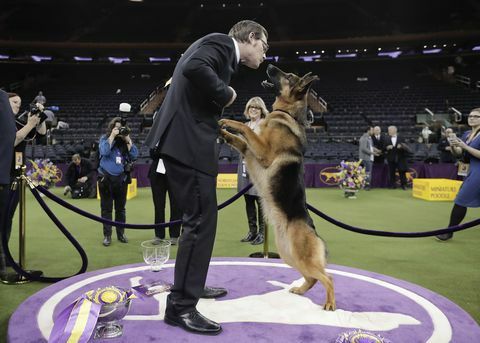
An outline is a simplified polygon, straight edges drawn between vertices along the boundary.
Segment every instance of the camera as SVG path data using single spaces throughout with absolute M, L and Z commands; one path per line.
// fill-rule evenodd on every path
M 130 133 L 131 132 L 130 128 L 126 127 L 127 126 L 123 126 L 119 128 L 119 132 L 118 135 L 121 136 L 128 136 Z

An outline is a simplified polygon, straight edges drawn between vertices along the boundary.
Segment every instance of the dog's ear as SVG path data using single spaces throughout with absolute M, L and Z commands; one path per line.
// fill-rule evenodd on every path
M 303 97 L 308 91 L 314 81 L 318 80 L 320 78 L 316 75 L 312 75 L 311 71 L 310 73 L 305 74 L 298 82 L 296 86 L 298 94 Z

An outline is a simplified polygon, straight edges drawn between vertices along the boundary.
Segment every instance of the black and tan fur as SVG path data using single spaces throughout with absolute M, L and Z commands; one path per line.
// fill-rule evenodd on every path
M 291 293 L 304 294 L 319 280 L 326 288 L 326 301 L 324 306 L 325 310 L 335 310 L 335 298 L 332 278 L 325 272 L 326 260 L 326 247 L 321 238 L 317 235 L 306 207 L 303 160 L 303 153 L 306 146 L 306 141 L 304 125 L 307 106 L 306 96 L 311 84 L 318 77 L 307 74 L 301 78 L 291 73 L 286 73 L 270 64 L 266 72 L 271 82 L 265 84 L 276 89 L 277 95 L 272 111 L 261 124 L 261 131 L 258 136 L 245 124 L 224 118 L 220 121 L 222 137 L 243 155 L 251 178 L 262 200 L 262 204 L 266 219 L 275 229 L 275 238 L 278 251 L 283 260 L 302 274 L 305 280 L 302 286 L 290 289 Z

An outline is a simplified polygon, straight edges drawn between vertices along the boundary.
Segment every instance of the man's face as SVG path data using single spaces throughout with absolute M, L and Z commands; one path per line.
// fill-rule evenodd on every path
M 72 160 L 75 165 L 79 166 L 81 162 L 81 159 L 74 159 Z
M 449 135 L 453 133 L 453 130 L 449 128 L 448 127 L 445 131 L 445 136 L 448 137 L 449 137 Z
M 380 127 L 376 126 L 378 127 L 374 127 L 373 131 L 375 136 L 377 136 L 381 134 L 381 130 Z
M 12 110 L 15 115 L 18 114 L 21 106 L 21 98 L 18 96 L 13 97 L 9 98 L 10 103 Z
M 388 131 L 389 136 L 395 136 L 397 133 L 397 129 L 394 127 L 390 127 L 389 126 Z
M 263 33 L 259 39 L 255 38 L 255 34 L 252 32 L 249 36 L 248 42 L 244 46 L 243 56 L 242 63 L 246 66 L 253 69 L 258 69 L 261 63 L 265 60 L 267 51 L 269 47 L 265 36 Z

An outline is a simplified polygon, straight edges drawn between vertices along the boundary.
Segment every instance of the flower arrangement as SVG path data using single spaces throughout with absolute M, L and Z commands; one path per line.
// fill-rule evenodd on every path
M 48 188 L 62 179 L 62 173 L 60 169 L 48 159 L 36 159 L 34 160 L 29 160 L 29 164 L 26 172 L 26 176 L 28 176 L 36 186 L 40 185 Z
M 345 197 L 349 197 L 355 194 L 358 190 L 364 188 L 366 181 L 366 174 L 365 169 L 361 165 L 362 160 L 354 162 L 347 162 L 343 161 L 340 163 L 339 184 L 340 188 L 345 190 Z

